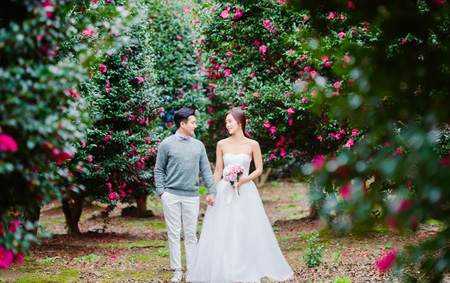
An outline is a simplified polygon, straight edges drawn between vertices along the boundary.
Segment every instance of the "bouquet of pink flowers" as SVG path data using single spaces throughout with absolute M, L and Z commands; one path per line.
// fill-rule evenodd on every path
M 234 187 L 234 183 L 237 182 L 244 172 L 244 168 L 239 164 L 233 164 L 225 167 L 223 171 L 223 175 L 225 180 L 230 182 L 233 187 Z M 239 192 L 237 189 L 237 193 L 239 194 Z

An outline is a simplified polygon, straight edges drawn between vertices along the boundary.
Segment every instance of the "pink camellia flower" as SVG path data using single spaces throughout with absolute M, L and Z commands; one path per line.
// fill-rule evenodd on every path
M 352 139 L 348 139 L 350 140 L 347 140 L 346 144 L 344 146 L 348 148 L 349 148 L 354 144 L 354 140 Z
M 339 31 L 338 36 L 342 38 L 345 37 L 346 33 L 345 35 L 345 32 L 340 32 Z
M 221 17 L 225 19 L 228 17 L 230 9 L 231 9 L 231 6 L 229 6 L 221 12 Z
M 334 88 L 339 89 L 341 87 L 341 83 L 338 81 L 333 84 Z
M 332 63 L 333 62 L 328 61 L 325 63 L 325 67 L 330 67 Z
M 275 133 L 277 129 L 275 128 L 277 127 L 273 126 L 270 128 L 270 131 L 273 135 Z
M 14 221 L 10 224 L 9 228 L 10 232 L 14 234 L 15 233 L 17 232 L 17 228 L 20 226 L 20 222 L 16 219 L 14 219 Z
M 257 40 L 255 40 L 254 43 L 255 46 L 259 46 L 260 44 L 261 43 Z
M 106 135 L 105 134 L 104 139 L 106 142 L 110 140 L 108 139 L 110 139 L 108 135 Z
M 230 76 L 231 72 L 229 69 L 226 69 L 224 72 L 224 77 L 226 77 Z
M 112 200 L 118 200 L 118 193 L 117 192 L 113 192 L 109 194 L 109 199 Z
M 313 70 L 313 71 L 310 72 L 311 77 L 314 78 L 317 76 L 317 72 Z
M 285 157 L 286 153 L 285 149 L 283 148 L 281 148 L 280 151 L 280 155 L 283 159 Z
M 227 52 L 226 53 L 227 56 L 232 56 L 233 54 L 233 52 L 229 51 Z
M 18 147 L 18 146 L 14 138 L 6 134 L 0 133 L 0 150 L 4 151 L 5 152 L 9 151 L 12 152 L 17 151 Z
M 397 254 L 398 253 L 394 250 L 392 251 L 391 251 L 382 258 L 378 260 L 375 264 L 377 269 L 381 272 L 385 272 L 389 271 L 392 267 L 394 265 Z
M 274 154 L 270 154 L 272 155 L 268 158 L 271 160 L 272 160 L 276 157 L 275 156 Z
M 320 170 L 323 166 L 325 163 L 325 159 L 324 155 L 316 155 L 312 160 L 311 164 L 315 170 Z
M 82 32 L 83 35 L 86 36 L 94 36 L 95 34 L 96 33 L 92 30 L 88 28 L 85 28 Z
M 177 34 L 177 39 L 180 40 L 182 39 L 182 37 L 178 35 Z
M 352 194 L 352 185 L 349 183 L 348 183 L 344 185 L 340 188 L 340 193 L 343 199 L 345 200 L 349 200 L 351 198 Z
M 93 161 L 93 157 L 88 157 L 87 160 L 88 162 L 92 162 Z
M 242 16 L 242 11 L 239 10 L 239 8 L 236 8 L 236 17 L 238 18 Z
M 296 110 L 292 107 L 289 107 L 287 111 L 289 115 L 293 114 L 295 111 Z
M 70 89 L 69 92 L 73 97 L 78 98 L 79 96 L 79 95 L 76 89 Z
M 325 62 L 326 61 L 328 61 L 329 57 L 325 55 L 323 56 L 322 56 L 321 60 Z
M 265 128 L 270 128 L 271 126 L 271 124 L 269 122 L 265 122 L 264 125 Z
M 107 66 L 103 64 L 102 63 L 99 67 L 100 72 L 105 73 L 107 72 Z
M 355 6 L 353 2 L 349 1 L 348 2 L 348 8 L 355 9 Z
M 336 17 L 336 13 L 334 12 L 330 12 L 329 17 L 328 15 L 328 19 L 334 19 Z
M 288 121 L 289 126 L 292 126 L 293 122 L 293 120 L 291 117 Z
M 267 47 L 265 45 L 261 45 L 259 49 L 262 54 L 263 52 L 263 54 L 267 52 Z
M 200 56 L 202 54 L 202 50 L 201 49 L 197 49 L 197 52 Z
M 144 77 L 139 76 L 137 79 L 138 83 L 142 83 L 144 79 L 142 78 Z
M 409 188 L 412 184 L 412 181 L 411 180 L 408 180 L 407 179 L 406 184 Z
M 400 41 L 404 44 L 408 43 L 408 41 L 404 39 L 403 39 Z
M 11 250 L 7 250 L 2 246 L 0 246 L 0 268 L 9 268 L 10 266 L 13 262 L 14 256 L 12 251 Z
M 55 6 L 49 2 L 52 2 L 49 0 L 45 0 L 43 4 L 44 10 L 45 11 L 46 11 L 47 18 L 51 18 L 52 15 L 55 9 Z
M 259 96 L 261 95 L 257 92 L 253 93 L 253 96 L 257 98 L 261 97 Z
M 358 136 L 356 135 L 360 132 L 356 129 L 352 129 L 351 133 L 353 137 L 354 136 Z
M 126 61 L 127 59 L 127 57 L 123 55 L 122 57 L 121 57 L 123 61 Z

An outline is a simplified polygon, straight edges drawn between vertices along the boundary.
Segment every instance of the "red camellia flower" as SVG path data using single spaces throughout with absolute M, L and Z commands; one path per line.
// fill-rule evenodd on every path
M 352 185 L 348 183 L 344 185 L 343 185 L 340 190 L 340 193 L 343 199 L 346 200 L 350 199 L 352 195 Z
M 348 2 L 348 8 L 355 9 L 355 6 L 353 2 L 349 1 Z
M 9 151 L 12 152 L 17 151 L 18 147 L 16 142 L 13 137 L 10 136 L 6 134 L 0 133 L 0 150 L 4 151 L 5 152 Z

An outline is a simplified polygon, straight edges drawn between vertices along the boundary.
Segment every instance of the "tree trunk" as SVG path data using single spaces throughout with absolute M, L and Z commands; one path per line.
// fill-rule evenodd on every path
M 137 217 L 146 217 L 147 209 L 147 196 L 145 196 L 136 200 L 137 210 Z
M 35 206 L 25 211 L 24 216 L 24 220 L 27 221 L 31 222 L 32 224 L 36 224 L 36 222 L 38 222 L 40 218 L 40 211 L 41 207 L 38 205 Z M 31 231 L 36 237 L 37 235 L 38 227 L 37 226 Z
M 269 168 L 263 172 L 255 181 L 255 186 L 259 188 L 265 185 L 268 178 L 272 170 L 272 168 Z
M 318 214 L 317 210 L 316 209 L 313 205 L 310 205 L 309 213 L 308 218 L 313 219 L 317 219 L 319 215 Z
M 81 234 L 78 225 L 81 215 L 82 211 L 83 197 L 80 195 L 70 191 L 70 197 L 63 200 L 62 202 L 64 215 L 65 215 L 67 230 L 68 235 L 77 235 Z

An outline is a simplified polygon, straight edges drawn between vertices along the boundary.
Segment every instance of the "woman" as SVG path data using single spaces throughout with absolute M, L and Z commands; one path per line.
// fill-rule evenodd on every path
M 214 177 L 217 187 L 217 193 L 215 204 L 207 208 L 193 266 L 188 272 L 186 281 L 200 283 L 260 282 L 261 278 L 266 277 L 280 281 L 291 279 L 293 274 L 280 249 L 256 187 L 252 180 L 261 175 L 263 169 L 261 151 L 259 145 L 256 141 L 249 139 L 245 131 L 246 119 L 242 110 L 235 108 L 227 113 L 225 119 L 226 128 L 231 136 L 218 142 L 216 153 L 216 166 Z M 221 179 L 224 167 L 239 163 L 244 169 L 244 173 L 233 187 L 230 182 Z M 253 158 L 256 169 L 249 175 L 249 168 Z

